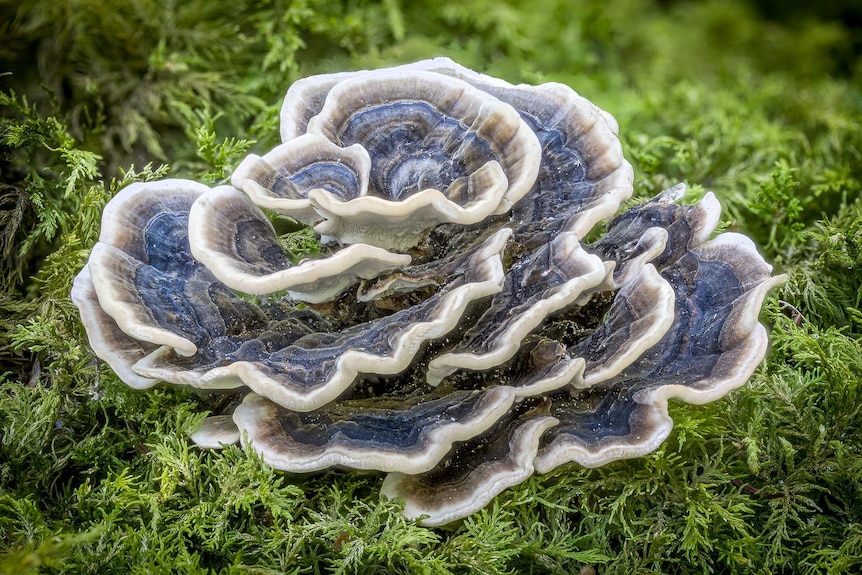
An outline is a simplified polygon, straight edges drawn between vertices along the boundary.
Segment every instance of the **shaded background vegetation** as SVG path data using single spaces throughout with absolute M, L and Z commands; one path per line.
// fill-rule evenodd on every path
M 288 572 L 569 573 L 590 565 L 600 573 L 843 573 L 862 570 L 862 67 L 862 10 L 858 2 L 563 0 L 485 0 L 446 5 L 432 0 L 184 0 L 0 0 L 0 238 L 0 573 Z M 766 362 L 747 387 L 708 407 L 671 406 L 678 427 L 657 454 L 591 471 L 571 466 L 503 493 L 484 511 L 445 530 L 421 529 L 399 517 L 397 503 L 378 500 L 379 476 L 332 473 L 308 478 L 278 474 L 237 448 L 208 454 L 191 447 L 186 435 L 215 400 L 183 390 L 131 391 L 91 355 L 67 293 L 97 237 L 101 208 L 127 183 L 170 176 L 220 183 L 248 151 L 264 152 L 277 142 L 277 112 L 289 83 L 307 74 L 394 64 L 438 55 L 447 55 L 465 65 L 516 82 L 563 81 L 617 117 L 626 156 L 636 168 L 635 196 L 645 198 L 678 181 L 689 182 L 694 197 L 710 188 L 724 204 L 724 227 L 749 233 L 789 280 L 764 306 L 774 345 Z

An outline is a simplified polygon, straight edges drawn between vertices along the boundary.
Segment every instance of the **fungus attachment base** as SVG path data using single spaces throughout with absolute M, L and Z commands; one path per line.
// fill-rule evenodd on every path
M 211 189 L 182 179 L 131 185 L 104 209 L 101 237 L 71 291 L 93 348 L 129 386 L 145 390 L 160 381 L 206 389 L 242 388 L 245 399 L 232 413 L 211 415 L 190 438 L 206 449 L 241 442 L 279 470 L 301 473 L 333 468 L 387 471 L 382 494 L 403 499 L 405 515 L 434 527 L 474 513 L 506 488 L 571 462 L 591 467 L 653 451 L 673 429 L 666 405 L 671 397 L 697 404 L 715 400 L 746 382 L 765 355 L 767 339 L 757 316 L 767 292 L 779 282 L 749 239 L 736 233 L 714 234 L 721 207 L 710 192 L 696 205 L 678 205 L 686 189 L 682 184 L 612 217 L 632 193 L 632 168 L 623 158 L 615 120 L 564 85 L 514 86 L 440 58 L 385 70 L 333 74 L 302 79 L 288 89 L 281 115 L 282 144 L 264 155 L 245 158 L 227 185 Z M 310 225 L 326 246 L 323 256 L 295 262 L 284 252 L 266 209 Z M 611 217 L 604 234 L 590 245 L 583 240 L 600 221 Z

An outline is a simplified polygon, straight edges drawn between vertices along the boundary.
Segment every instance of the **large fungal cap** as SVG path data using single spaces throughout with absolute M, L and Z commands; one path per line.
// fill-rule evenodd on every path
M 105 209 L 101 239 L 93 249 L 89 263 L 78 279 L 74 293 L 97 352 L 112 365 L 118 365 L 117 374 L 133 387 L 144 387 L 166 378 L 143 373 L 141 368 L 152 356 L 171 355 L 193 364 L 214 361 L 246 340 L 263 339 L 261 332 L 268 330 L 279 334 L 280 341 L 299 338 L 322 325 L 312 317 L 297 329 L 285 331 L 285 322 L 310 314 L 300 310 L 298 314 L 277 305 L 264 310 L 229 290 L 192 256 L 187 235 L 189 212 L 194 202 L 209 189 L 184 180 L 167 180 L 162 182 L 133 185 L 122 191 Z M 207 388 L 232 388 L 244 385 L 238 377 L 211 380 L 189 379 L 175 382 Z
M 324 137 L 342 147 L 360 145 L 371 159 L 367 193 L 361 187 L 352 194 L 331 192 L 322 188 L 309 190 L 308 199 L 325 221 L 316 226 L 317 231 L 342 243 L 369 243 L 387 248 L 406 249 L 416 244 L 424 231 L 438 223 L 474 224 L 495 213 L 505 213 L 533 187 L 541 160 L 541 148 L 534 133 L 513 107 L 462 81 L 447 76 L 423 71 L 383 71 L 355 75 L 334 84 L 321 84 L 328 90 L 318 113 L 307 121 L 307 133 Z M 308 113 L 304 108 L 296 113 Z
M 503 213 L 513 207 L 515 218 L 525 223 L 546 220 L 565 220 L 576 213 L 578 217 L 568 228 L 582 237 L 600 220 L 611 216 L 632 193 L 633 169 L 624 158 L 617 134 L 618 126 L 615 119 L 567 86 L 555 82 L 537 86 L 515 85 L 468 69 L 447 58 L 435 58 L 380 71 L 363 71 L 315 76 L 298 81 L 288 90 L 281 113 L 281 135 L 285 142 L 309 131 L 309 121 L 323 109 L 328 93 L 347 81 L 387 74 L 400 77 L 420 73 L 458 79 L 513 107 L 537 137 L 542 150 L 539 169 L 531 189 L 521 201 L 505 201 L 495 213 Z

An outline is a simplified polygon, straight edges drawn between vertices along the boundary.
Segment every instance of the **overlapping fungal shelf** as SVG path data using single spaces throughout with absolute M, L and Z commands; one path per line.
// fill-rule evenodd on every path
M 289 89 L 281 114 L 282 144 L 262 156 L 251 155 L 238 166 L 229 185 L 212 188 L 182 179 L 134 184 L 121 191 L 104 210 L 101 236 L 71 291 L 94 350 L 130 387 L 145 389 L 162 382 L 199 388 L 244 390 L 245 398 L 233 413 L 212 415 L 191 438 L 206 449 L 241 441 L 279 470 L 301 473 L 334 468 L 386 471 L 382 493 L 405 500 L 405 513 L 427 525 L 442 525 L 473 513 L 506 488 L 570 462 L 590 467 L 651 452 L 666 438 L 673 425 L 666 408 L 669 398 L 705 404 L 744 384 L 765 355 L 767 333 L 757 318 L 766 292 L 779 281 L 748 238 L 732 233 L 713 234 L 721 209 L 711 193 L 692 206 L 679 203 L 685 190 L 682 184 L 614 216 L 632 193 L 632 168 L 623 157 L 614 119 L 564 85 L 514 86 L 440 58 L 390 69 L 303 78 Z M 320 256 L 293 262 L 264 209 L 313 227 L 324 245 Z M 605 233 L 591 244 L 583 241 L 587 233 L 607 221 Z

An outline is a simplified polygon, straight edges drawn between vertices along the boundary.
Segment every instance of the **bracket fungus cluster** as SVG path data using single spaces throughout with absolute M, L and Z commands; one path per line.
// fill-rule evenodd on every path
M 714 400 L 746 382 L 764 355 L 768 339 L 757 317 L 766 292 L 779 281 L 748 238 L 735 233 L 713 234 L 721 207 L 709 192 L 695 206 L 678 203 L 685 189 L 681 184 L 612 218 L 632 193 L 632 167 L 624 160 L 613 118 L 562 84 L 512 85 L 439 58 L 390 69 L 308 77 L 289 87 L 281 114 L 282 144 L 262 156 L 250 155 L 236 168 L 229 185 L 213 188 L 181 179 L 134 184 L 121 191 L 104 210 L 101 236 L 72 292 L 94 351 L 130 386 L 142 390 L 163 382 L 209 390 L 235 389 L 247 392 L 232 414 L 210 416 L 191 439 L 205 448 L 243 442 L 277 469 L 296 473 L 341 468 L 387 471 L 381 492 L 405 500 L 405 513 L 429 525 L 443 525 L 479 509 L 506 488 L 571 461 L 590 467 L 654 451 L 672 429 L 666 403 L 671 397 L 698 404 Z M 323 245 L 321 255 L 295 262 L 282 248 L 270 216 L 278 213 L 313 227 Z M 609 217 L 604 235 L 590 244 L 583 238 Z

